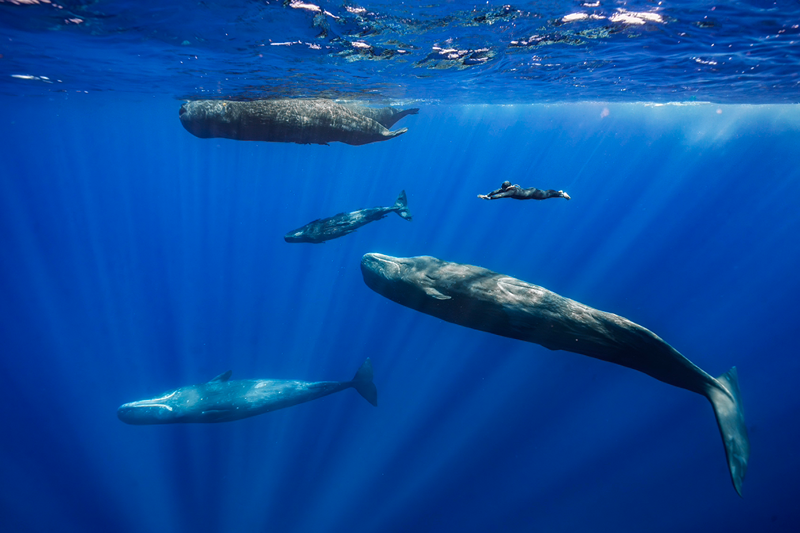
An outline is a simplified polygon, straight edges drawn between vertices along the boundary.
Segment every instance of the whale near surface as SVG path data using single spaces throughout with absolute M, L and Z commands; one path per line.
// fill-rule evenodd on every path
M 389 213 L 394 212 L 403 219 L 411 221 L 412 216 L 408 208 L 407 197 L 404 189 L 398 196 L 394 205 L 390 207 L 379 207 L 363 209 L 347 213 L 341 213 L 328 218 L 315 220 L 295 230 L 289 232 L 284 236 L 284 240 L 289 243 L 310 243 L 319 244 L 332 239 L 342 237 L 355 231 L 366 224 L 385 218 Z
M 410 308 L 455 324 L 503 336 L 538 344 L 552 350 L 564 350 L 585 355 L 640 371 L 668 384 L 694 392 L 707 398 L 712 405 L 725 448 L 728 466 L 734 487 L 740 496 L 749 458 L 750 448 L 735 367 L 718 378 L 712 377 L 651 331 L 620 316 L 598 310 L 559 295 L 539 286 L 477 266 L 448 262 L 429 256 L 401 258 L 368 252 L 361 260 L 361 269 L 365 283 L 378 294 Z
M 179 116 L 182 124 L 187 131 L 200 138 L 223 138 L 248 141 L 284 142 L 304 144 L 326 144 L 336 141 L 351 145 L 362 145 L 391 139 L 406 132 L 407 127 L 392 132 L 388 129 L 398 120 L 409 114 L 416 114 L 418 109 L 401 110 L 341 104 L 325 99 L 272 99 L 248 101 L 200 100 L 185 102 L 179 110 Z
M 291 380 L 230 380 L 230 370 L 206 383 L 178 388 L 150 399 L 136 401 L 124 404 L 117 409 L 118 418 L 125 423 L 136 425 L 183 423 L 213 423 L 234 421 L 289 407 L 317 399 L 352 387 L 373 405 L 377 407 L 377 390 L 373 382 L 373 371 L 369 357 L 359 369 L 352 381 L 333 381 L 311 382 Z

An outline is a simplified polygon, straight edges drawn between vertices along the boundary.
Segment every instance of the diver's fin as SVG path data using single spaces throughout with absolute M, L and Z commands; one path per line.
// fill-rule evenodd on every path
M 412 216 L 407 206 L 407 195 L 404 189 L 398 196 L 394 205 L 393 208 L 397 209 L 397 214 L 401 217 L 409 221 L 412 221 Z
M 230 378 L 232 374 L 231 370 L 228 371 L 223 373 L 210 380 L 209 383 L 216 382 L 227 382 Z
M 422 290 L 429 296 L 438 300 L 447 300 L 452 298 L 446 295 L 431 287 L 426 287 Z
M 742 484 L 746 473 L 750 450 L 750 445 L 744 418 L 736 368 L 735 367 L 716 379 L 721 388 L 709 387 L 708 392 L 708 397 L 712 404 L 723 441 L 732 482 L 738 494 L 742 497 Z
M 351 383 L 358 393 L 374 406 L 377 406 L 377 389 L 373 382 L 373 371 L 371 362 L 369 358 L 367 358 L 356 373 Z

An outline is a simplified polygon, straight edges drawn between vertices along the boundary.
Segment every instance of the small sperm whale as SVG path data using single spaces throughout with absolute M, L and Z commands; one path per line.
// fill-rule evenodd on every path
M 119 407 L 117 413 L 119 419 L 127 424 L 140 425 L 182 423 L 207 423 L 228 422 L 259 415 L 314 400 L 352 387 L 372 405 L 377 406 L 377 390 L 373 382 L 372 362 L 367 358 L 351 381 L 335 381 L 309 382 L 290 380 L 230 380 L 232 372 L 228 371 L 206 383 L 178 388 L 154 398 L 126 403 Z
M 700 394 L 709 400 L 714 410 L 725 448 L 729 470 L 734 487 L 740 496 L 749 458 L 750 448 L 735 367 L 720 377 L 714 378 L 698 367 L 651 331 L 620 316 L 595 309 L 532 284 L 476 266 L 448 262 L 429 256 L 402 258 L 368 252 L 361 260 L 361 269 L 365 283 L 378 294 L 407 307 L 462 326 L 541 345 L 551 350 L 563 350 L 581 354 L 637 370 L 668 384 Z
M 402 118 L 403 112 L 390 112 L 378 110 L 361 113 L 355 108 L 339 104 L 331 100 L 321 99 L 275 99 L 248 101 L 201 100 L 185 102 L 178 112 L 182 124 L 187 131 L 200 138 L 223 138 L 248 141 L 284 142 L 304 144 L 327 144 L 331 142 L 340 142 L 351 145 L 361 145 L 391 139 L 406 132 L 407 128 L 391 131 L 378 120 L 371 118 L 372 114 L 393 125 L 392 117 Z
M 407 205 L 407 197 L 404 189 L 399 195 L 394 205 L 390 207 L 380 207 L 364 209 L 347 213 L 341 213 L 329 218 L 315 220 L 298 229 L 288 232 L 284 237 L 285 241 L 291 243 L 322 243 L 326 241 L 344 236 L 371 222 L 382 219 L 392 212 L 396 213 L 405 220 L 411 221 L 412 217 Z

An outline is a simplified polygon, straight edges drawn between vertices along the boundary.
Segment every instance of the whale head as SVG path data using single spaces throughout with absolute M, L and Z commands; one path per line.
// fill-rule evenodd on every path
M 150 399 L 136 401 L 124 404 L 118 408 L 117 415 L 120 420 L 128 424 L 141 425 L 176 423 L 219 421 L 220 417 L 225 412 L 215 405 L 221 391 L 224 398 L 226 388 L 236 382 L 229 382 L 232 373 L 230 370 L 217 376 L 206 383 L 179 388 Z
M 442 302 L 452 299 L 447 293 L 447 287 L 451 279 L 450 269 L 461 265 L 446 262 L 430 256 L 423 256 L 403 258 L 374 253 L 368 253 L 363 256 L 361 263 L 362 276 L 367 286 L 379 294 L 398 303 L 418 310 L 429 302 Z
M 314 242 L 308 235 L 302 228 L 297 230 L 291 231 L 285 234 L 284 238 L 285 242 L 290 243 Z
M 117 415 L 120 420 L 126 423 L 136 425 L 164 424 L 180 422 L 182 412 L 178 405 L 186 401 L 185 395 L 180 388 L 155 398 L 131 402 L 124 404 L 118 408 Z
M 179 111 L 179 117 L 182 124 L 187 131 L 200 138 L 226 137 L 236 119 L 235 114 L 235 102 L 231 102 L 215 100 L 199 100 L 184 102 Z

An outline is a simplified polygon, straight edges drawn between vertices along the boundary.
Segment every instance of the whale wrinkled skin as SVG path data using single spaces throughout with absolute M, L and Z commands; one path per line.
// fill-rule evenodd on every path
M 371 361 L 367 358 L 351 381 L 336 381 L 308 382 L 292 380 L 230 380 L 231 370 L 205 383 L 178 388 L 153 398 L 124 404 L 118 408 L 117 414 L 119 419 L 127 424 L 144 425 L 182 423 L 213 423 L 234 421 L 289 407 L 317 399 L 352 387 L 373 405 L 377 406 L 377 391 L 373 381 L 373 373 Z
M 392 107 L 371 107 L 358 104 L 348 103 L 344 105 L 357 113 L 372 119 L 376 121 L 388 129 L 392 127 L 398 121 L 406 116 L 419 113 L 419 108 L 412 108 L 404 110 L 400 110 Z
M 559 295 L 542 287 L 480 267 L 449 262 L 428 256 L 401 258 L 368 252 L 361 260 L 361 269 L 365 283 L 378 294 L 410 308 L 456 324 L 503 336 L 538 344 L 552 350 L 563 350 L 582 354 L 637 370 L 668 384 L 700 394 L 711 402 L 724 443 L 730 474 L 735 488 L 741 496 L 750 450 L 735 367 L 718 378 L 710 376 L 651 331 L 620 316 L 598 310 Z
M 351 145 L 359 145 L 388 140 L 406 132 L 407 128 L 391 131 L 383 123 L 392 125 L 405 115 L 417 113 L 415 109 L 400 111 L 390 108 L 372 108 L 350 105 L 343 105 L 327 99 L 273 99 L 248 101 L 202 100 L 184 102 L 179 111 L 179 117 L 185 129 L 199 138 L 222 138 L 249 141 L 283 142 L 305 144 L 327 144 L 331 142 L 340 142 Z

